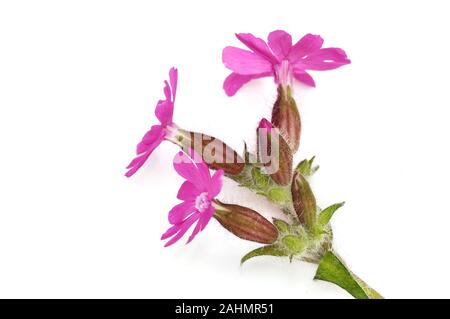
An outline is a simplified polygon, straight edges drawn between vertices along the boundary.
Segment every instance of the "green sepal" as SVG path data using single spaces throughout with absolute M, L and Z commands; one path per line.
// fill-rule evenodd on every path
M 273 219 L 273 223 L 277 228 L 279 231 L 279 232 L 284 234 L 289 233 L 290 229 L 290 227 L 288 223 L 280 219 L 274 218 Z
M 274 183 L 271 177 L 263 172 L 262 168 L 257 166 L 257 164 L 253 164 L 247 163 L 243 171 L 238 175 L 228 175 L 226 176 L 237 182 L 239 186 L 247 188 L 277 204 L 280 206 L 285 207 L 291 200 L 291 193 L 289 187 L 284 186 L 280 186 Z
M 275 256 L 280 257 L 289 255 L 284 249 L 276 245 L 270 245 L 266 246 L 260 247 L 248 253 L 244 256 L 242 257 L 241 261 L 241 265 L 248 260 L 254 257 L 261 256 Z
M 280 240 L 289 252 L 289 255 L 295 255 L 300 253 L 304 250 L 306 245 L 303 239 L 298 236 L 292 235 L 286 235 Z
M 286 203 L 290 198 L 289 194 L 286 190 L 288 189 L 281 187 L 274 188 L 276 187 L 274 187 L 269 190 L 266 195 L 268 199 L 274 202 L 279 203 Z
M 328 251 L 321 259 L 314 279 L 326 281 L 337 285 L 345 290 L 357 299 L 383 299 L 382 296 L 350 271 L 342 260 L 332 251 Z
M 269 176 L 263 173 L 260 168 L 256 167 L 252 167 L 254 168 L 251 171 L 251 176 L 253 181 L 253 185 L 251 186 L 256 186 L 257 188 L 262 190 L 265 189 L 269 188 L 271 184 L 271 180 Z
M 299 163 L 296 169 L 296 171 L 299 171 L 303 176 L 308 177 L 312 176 L 319 168 L 319 165 L 313 166 L 313 161 L 314 163 L 315 156 L 308 160 L 306 159 Z
M 322 226 L 324 226 L 328 224 L 336 210 L 342 207 L 345 203 L 346 202 L 342 202 L 330 206 L 321 211 L 318 217 L 318 224 Z

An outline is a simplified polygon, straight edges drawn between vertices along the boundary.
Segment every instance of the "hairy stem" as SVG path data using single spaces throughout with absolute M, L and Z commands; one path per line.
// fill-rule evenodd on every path
M 281 186 L 276 184 L 269 175 L 265 174 L 260 167 L 247 163 L 244 169 L 239 175 L 227 175 L 227 177 L 235 181 L 241 186 L 245 187 L 265 197 L 270 201 L 278 205 L 284 213 L 295 219 L 297 218 L 294 210 L 290 186 Z

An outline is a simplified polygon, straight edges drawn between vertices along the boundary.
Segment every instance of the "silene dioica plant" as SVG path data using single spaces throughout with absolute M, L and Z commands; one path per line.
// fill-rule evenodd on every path
M 319 35 L 307 34 L 293 45 L 291 35 L 281 30 L 270 32 L 267 42 L 248 33 L 242 33 L 235 35 L 249 50 L 229 46 L 223 49 L 223 64 L 233 72 L 225 79 L 223 87 L 228 96 L 232 96 L 249 81 L 264 77 L 273 77 L 277 88 L 277 98 L 273 106 L 271 121 L 262 118 L 256 130 L 257 148 L 252 154 L 246 147 L 242 156 L 219 139 L 202 133 L 185 130 L 173 122 L 173 116 L 177 87 L 178 69 L 172 68 L 169 73 L 169 81 L 165 82 L 164 92 L 165 98 L 157 103 L 155 113 L 159 123 L 151 127 L 137 147 L 137 155 L 128 166 L 126 176 L 130 177 L 139 170 L 158 145 L 167 140 L 183 149 L 175 156 L 173 164 L 175 169 L 185 180 L 179 189 L 177 197 L 181 202 L 172 208 L 168 215 L 170 227 L 162 236 L 161 240 L 167 240 L 166 247 L 174 244 L 192 227 L 188 243 L 208 225 L 212 217 L 228 231 L 242 239 L 262 243 L 260 247 L 242 256 L 241 263 L 258 256 L 268 255 L 313 263 L 318 265 L 315 278 L 333 283 L 343 288 L 356 298 L 365 299 L 383 298 L 353 273 L 333 249 L 333 236 L 330 220 L 334 214 L 345 203 L 337 203 L 323 209 L 319 207 L 308 180 L 319 169 L 314 164 L 314 158 L 304 160 L 294 166 L 293 156 L 299 149 L 301 133 L 301 118 L 292 93 L 292 82 L 296 80 L 314 88 L 315 83 L 308 70 L 318 71 L 335 69 L 351 62 L 340 48 L 322 48 L 323 40 Z M 277 219 L 268 220 L 254 210 L 240 205 L 224 203 L 218 199 L 224 178 L 228 178 L 277 204 L 286 215 L 285 220 Z

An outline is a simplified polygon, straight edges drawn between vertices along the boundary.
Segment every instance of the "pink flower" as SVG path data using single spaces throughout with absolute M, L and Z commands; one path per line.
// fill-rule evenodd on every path
M 155 114 L 161 124 L 151 126 L 153 127 L 145 134 L 141 142 L 137 145 L 136 156 L 127 167 L 128 171 L 125 175 L 128 177 L 132 176 L 145 162 L 155 149 L 157 147 L 161 144 L 161 142 L 171 137 L 178 127 L 172 122 L 177 85 L 178 74 L 176 68 L 171 68 L 169 72 L 170 85 L 166 80 L 165 83 L 164 92 L 165 96 L 165 100 L 161 100 L 156 104 Z
M 221 192 L 224 170 L 217 170 L 212 177 L 208 168 L 201 158 L 195 152 L 191 150 L 191 157 L 180 151 L 174 159 L 174 167 L 178 174 L 187 180 L 181 186 L 178 192 L 177 198 L 183 201 L 183 202 L 173 207 L 168 216 L 169 221 L 173 226 L 168 229 L 161 237 L 162 240 L 172 237 L 165 245 L 166 247 L 172 245 L 180 239 L 195 222 L 197 223 L 187 242 L 188 243 L 201 231 L 205 228 L 215 212 L 213 205 L 213 199 Z
M 323 39 L 318 35 L 307 34 L 293 45 L 291 35 L 281 30 L 277 30 L 270 33 L 268 37 L 268 46 L 264 40 L 247 33 L 242 33 L 236 34 L 236 37 L 252 51 L 249 51 L 234 47 L 229 46 L 223 49 L 223 62 L 227 68 L 233 71 L 225 80 L 223 87 L 227 95 L 232 96 L 245 84 L 251 80 L 264 77 L 273 76 L 276 83 L 285 86 L 290 85 L 293 78 L 307 85 L 315 87 L 315 83 L 313 79 L 305 70 L 331 70 L 350 63 L 350 61 L 343 50 L 338 48 L 322 48 L 323 43 Z

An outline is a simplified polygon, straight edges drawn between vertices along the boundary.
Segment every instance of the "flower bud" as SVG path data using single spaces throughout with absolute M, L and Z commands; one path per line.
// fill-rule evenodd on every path
M 277 99 L 273 107 L 271 121 L 274 126 L 280 129 L 281 133 L 287 141 L 294 154 L 298 150 L 300 141 L 301 129 L 301 121 L 299 112 L 294 99 L 291 94 L 291 90 L 290 86 L 284 87 L 280 84 L 277 89 L 278 93 Z
M 244 159 L 235 151 L 220 140 L 214 137 L 209 136 L 205 134 L 195 132 L 191 132 L 180 129 L 178 129 L 174 142 L 185 150 L 194 149 L 202 158 L 209 168 L 214 170 L 221 169 L 228 175 L 237 175 L 242 172 L 245 166 Z
M 287 185 L 291 182 L 292 174 L 292 167 L 293 157 L 291 149 L 283 137 L 279 133 L 278 129 L 274 128 L 270 122 L 265 119 L 262 119 L 258 127 L 257 134 L 257 152 L 259 161 L 265 166 L 266 171 L 277 184 L 283 186 Z
M 316 202 L 314 195 L 307 180 L 301 174 L 299 171 L 295 171 L 292 183 L 291 188 L 293 203 L 294 208 L 301 223 L 311 230 L 316 220 L 316 213 L 317 209 Z
M 216 211 L 214 216 L 222 226 L 235 235 L 240 238 L 265 244 L 272 244 L 278 239 L 278 232 L 277 228 L 260 214 L 253 210 L 242 206 L 231 204 L 226 204 L 216 200 L 212 203 Z

